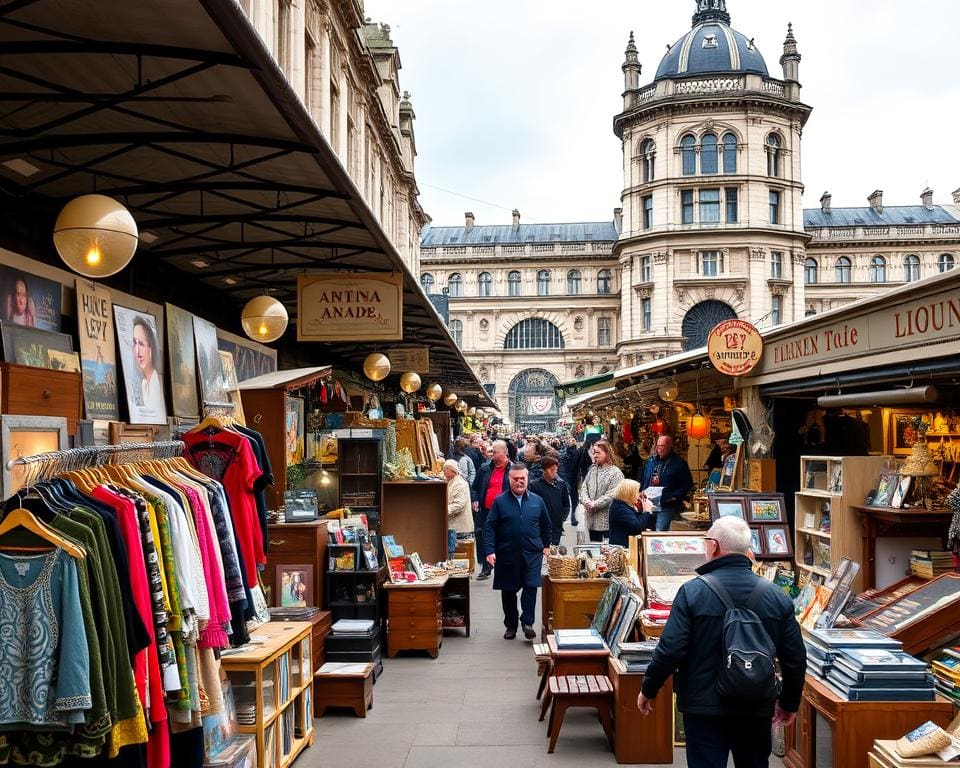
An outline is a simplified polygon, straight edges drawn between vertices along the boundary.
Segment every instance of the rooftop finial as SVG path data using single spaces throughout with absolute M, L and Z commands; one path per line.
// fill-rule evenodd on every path
M 712 22 L 718 22 L 730 25 L 730 16 L 726 7 L 726 0 L 696 0 L 697 9 L 693 17 L 693 25 L 696 26 L 700 24 Z

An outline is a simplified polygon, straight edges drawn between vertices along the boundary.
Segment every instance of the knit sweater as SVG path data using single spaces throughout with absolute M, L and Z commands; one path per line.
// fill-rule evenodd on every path
M 589 469 L 580 487 L 579 496 L 580 503 L 593 502 L 594 510 L 586 512 L 587 530 L 604 531 L 609 530 L 608 512 L 615 489 L 624 478 L 623 474 L 619 468 L 612 464 L 601 466 L 593 463 Z

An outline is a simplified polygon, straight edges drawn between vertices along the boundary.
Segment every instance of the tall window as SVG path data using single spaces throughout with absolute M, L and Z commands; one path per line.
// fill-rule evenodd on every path
M 640 150 L 641 154 L 642 176 L 645 183 L 651 182 L 655 180 L 655 142 L 651 139 L 646 139 L 641 145 Z
M 700 222 L 709 224 L 720 222 L 720 189 L 702 189 L 699 191 L 700 213 Z
M 448 278 L 448 293 L 450 297 L 463 297 L 463 279 L 461 273 L 453 273 Z
M 565 345 L 563 337 L 558 327 L 549 321 L 541 318 L 528 318 L 518 323 L 507 333 L 504 343 L 504 349 L 562 349 Z
M 598 346 L 605 347 L 610 346 L 612 342 L 611 323 L 611 318 L 600 317 L 598 320 Z
M 780 137 L 775 134 L 770 134 L 767 139 L 767 170 L 768 176 L 775 177 L 780 177 L 781 173 L 782 147 Z
M 781 224 L 781 193 L 778 191 L 770 191 L 769 196 L 769 206 L 770 224 Z
M 818 284 L 818 264 L 816 260 L 812 258 L 806 258 L 804 264 L 804 283 L 808 285 Z
M 434 292 L 435 279 L 431 273 L 423 273 L 420 278 L 421 286 L 428 295 Z
M 641 282 L 652 282 L 652 276 L 651 255 L 643 255 L 641 258 Z
M 512 297 L 517 297 L 521 295 L 521 275 L 519 271 L 513 270 L 508 275 L 508 295 Z
M 713 175 L 718 173 L 718 143 L 716 135 L 707 132 L 701 139 L 700 159 L 701 167 L 701 174 L 706 175 Z
M 723 256 L 721 252 L 717 251 L 705 251 L 700 254 L 701 274 L 706 277 L 717 277 L 723 270 Z
M 687 134 L 682 138 L 680 143 L 682 159 L 682 175 L 696 175 L 696 138 L 691 134 Z
M 876 283 L 883 283 L 887 281 L 886 270 L 886 261 L 884 257 L 876 254 L 871 260 L 870 267 L 870 281 Z
M 463 325 L 461 320 L 454 319 L 449 322 L 449 331 L 455 343 L 458 347 L 462 347 L 462 339 Z
M 727 223 L 734 223 L 738 222 L 738 188 L 734 187 L 729 187 L 725 189 L 726 214 L 726 219 Z
M 920 258 L 916 255 L 909 255 L 904 258 L 904 280 L 907 282 L 915 281 L 920 279 Z
M 694 220 L 694 194 L 693 190 L 683 190 L 681 194 L 682 218 L 682 224 L 692 224 Z
M 537 292 L 538 296 L 548 296 L 550 292 L 550 288 L 551 276 L 549 270 L 540 270 L 537 274 Z
M 650 332 L 652 329 L 652 299 L 648 298 L 641 299 L 641 330 L 644 332 Z
M 581 292 L 581 274 L 580 270 L 570 270 L 567 274 L 567 295 L 579 295 Z
M 726 133 L 723 137 L 723 174 L 735 174 L 737 171 L 737 139 L 735 135 L 731 133 Z
M 770 316 L 772 325 L 778 325 L 782 323 L 783 298 L 778 295 L 772 296 L 772 307 Z
M 292 68 L 292 4 L 291 0 L 279 0 L 276 31 L 275 52 L 278 63 L 289 79 Z
M 840 283 L 850 283 L 852 279 L 851 273 L 852 263 L 848 257 L 842 256 L 835 261 L 835 282 Z
M 653 195 L 642 198 L 643 210 L 643 229 L 651 229 L 653 225 Z
M 483 297 L 488 297 L 492 296 L 492 275 L 488 272 L 481 272 L 478 277 L 478 296 Z
M 955 260 L 953 254 L 945 253 L 940 255 L 938 262 L 939 270 L 941 273 L 949 271 L 953 269 L 955 265 Z
M 782 279 L 783 271 L 783 252 L 777 251 L 771 251 L 771 279 Z
M 612 272 L 608 269 L 603 269 L 598 272 L 597 279 L 597 294 L 610 294 L 612 290 Z

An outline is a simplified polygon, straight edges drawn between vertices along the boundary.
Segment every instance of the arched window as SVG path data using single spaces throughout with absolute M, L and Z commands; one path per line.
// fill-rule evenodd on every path
M 653 139 L 647 139 L 641 143 L 640 151 L 643 183 L 651 182 L 655 180 L 655 153 L 656 147 Z
M 461 273 L 453 273 L 448 278 L 448 293 L 450 297 L 463 297 L 463 279 Z
M 461 320 L 454 319 L 449 322 L 449 331 L 455 343 L 458 347 L 462 347 L 462 339 L 463 325 Z
M 537 296 L 547 296 L 550 292 L 551 275 L 549 270 L 540 270 L 537 274 Z
M 713 175 L 718 173 L 718 144 L 716 134 L 708 133 L 703 135 L 701 139 L 700 162 L 702 175 Z
M 886 259 L 882 256 L 878 255 L 871 258 L 870 269 L 870 281 L 876 283 L 883 283 L 887 281 L 886 272 Z
M 696 175 L 696 139 L 691 133 L 683 136 L 680 143 L 682 159 L 682 175 Z
M 608 269 L 603 269 L 598 272 L 597 279 L 597 294 L 610 294 L 612 291 L 612 272 Z
M 519 349 L 563 349 L 565 344 L 562 334 L 558 327 L 550 321 L 540 318 L 528 318 L 513 326 L 507 334 L 504 343 L 504 349 L 510 350 Z
M 420 279 L 421 285 L 423 289 L 428 295 L 434 292 L 435 279 L 431 273 L 423 273 Z
M 770 134 L 767 138 L 767 156 L 768 176 L 777 177 L 781 176 L 781 161 L 782 147 L 780 137 L 775 134 Z
M 842 256 L 835 261 L 835 282 L 840 283 L 850 283 L 852 278 L 851 275 L 852 262 L 848 257 Z
M 521 273 L 515 270 L 508 273 L 508 295 L 512 297 L 517 297 L 521 295 Z
M 907 282 L 915 281 L 920 279 L 920 258 L 916 255 L 909 255 L 904 258 L 904 280 Z
M 804 264 L 804 283 L 808 285 L 818 284 L 818 264 L 816 260 L 812 258 L 806 258 Z
M 478 296 L 483 297 L 488 297 L 492 296 L 492 275 L 488 272 L 481 272 L 478 277 Z
M 581 274 L 580 270 L 570 270 L 567 274 L 567 295 L 579 295 L 581 292 Z
M 738 143 L 737 138 L 733 133 L 726 133 L 723 137 L 723 174 L 735 174 L 737 171 L 737 147 Z
M 955 260 L 953 254 L 945 253 L 940 255 L 938 262 L 939 270 L 941 273 L 949 271 L 953 269 L 955 265 Z

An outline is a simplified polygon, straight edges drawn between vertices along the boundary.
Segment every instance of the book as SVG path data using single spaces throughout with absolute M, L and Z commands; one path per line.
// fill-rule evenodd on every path
M 604 642 L 599 633 L 592 629 L 583 630 L 571 629 L 557 629 L 554 634 L 558 649 L 564 650 L 575 649 L 581 649 L 585 650 L 594 649 L 600 650 L 606 647 Z
M 390 558 L 399 557 L 405 555 L 403 546 L 397 544 L 393 535 L 384 535 L 381 538 L 386 555 Z
M 927 663 L 901 651 L 889 651 L 884 649 L 864 648 L 845 649 L 838 656 L 838 661 L 844 661 L 855 669 L 872 671 L 883 670 L 910 671 L 927 671 Z
M 877 631 L 869 629 L 811 629 L 808 636 L 820 645 L 827 648 L 854 648 L 865 647 L 898 650 L 902 647 L 901 643 L 888 637 Z

